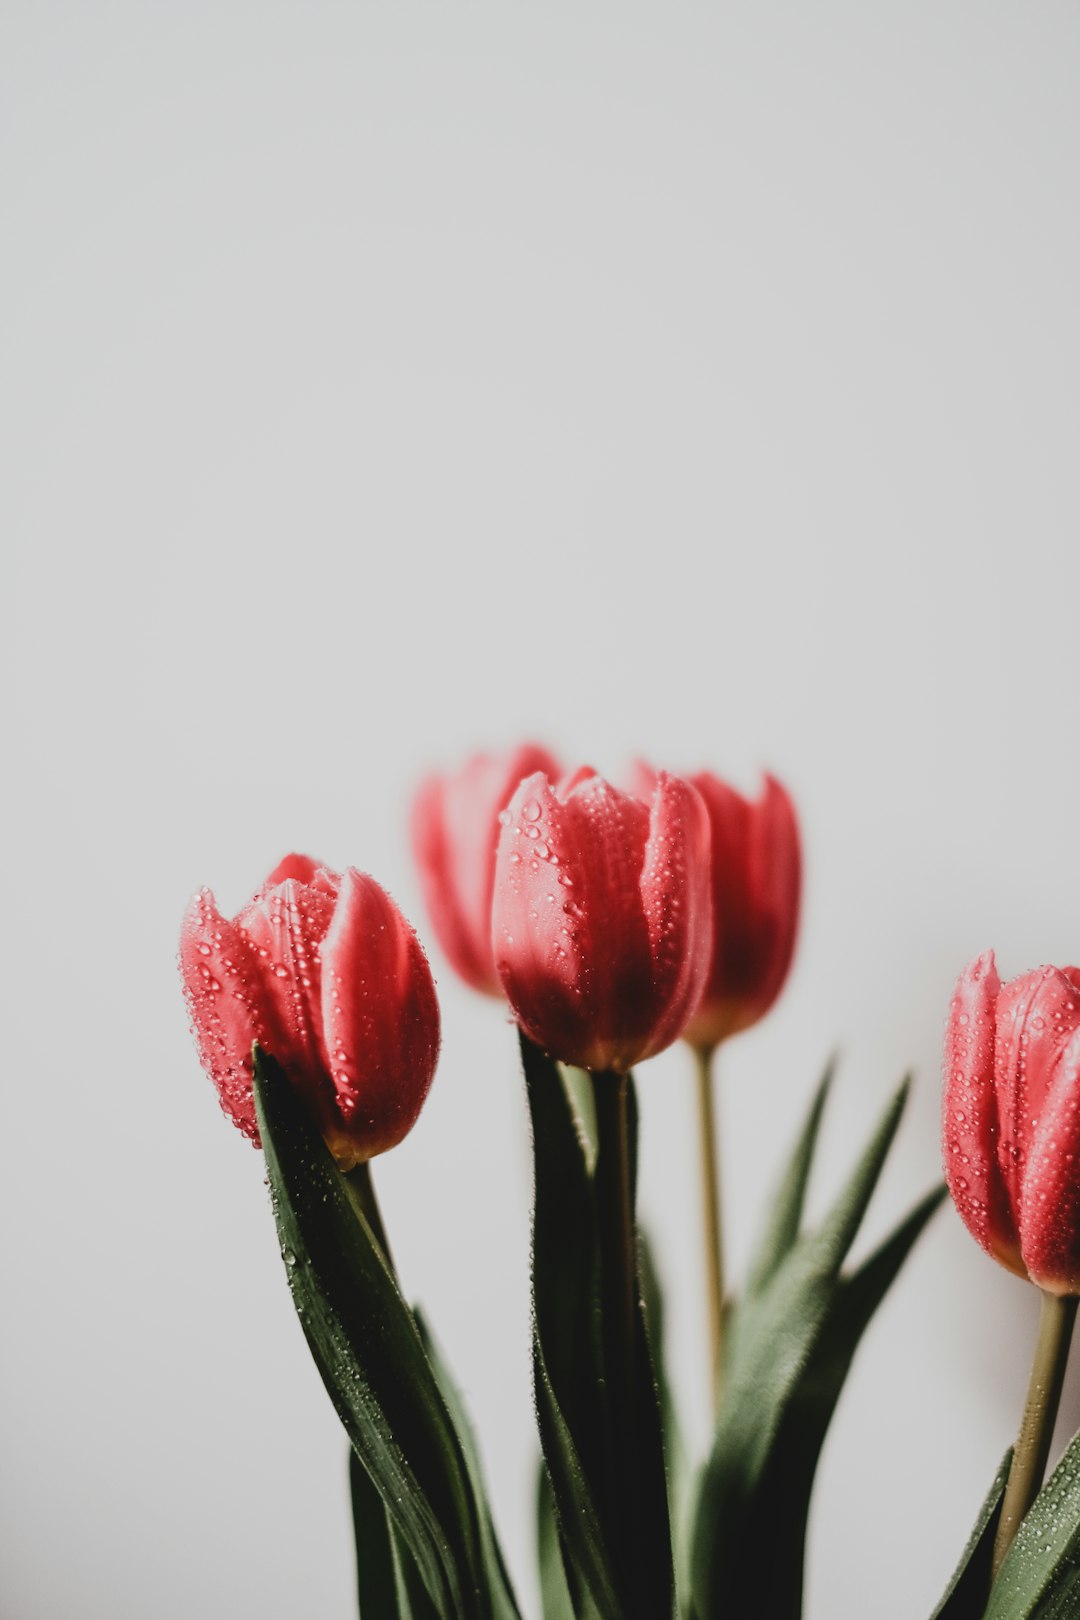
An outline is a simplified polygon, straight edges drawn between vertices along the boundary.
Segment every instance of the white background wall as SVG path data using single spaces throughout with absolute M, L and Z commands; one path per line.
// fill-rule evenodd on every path
M 222 1121 L 188 1036 L 173 957 L 186 896 L 206 881 L 231 912 L 289 846 L 372 870 L 427 934 L 403 825 L 411 785 L 428 765 L 531 733 L 614 774 L 638 751 L 676 767 L 714 766 L 748 787 L 768 764 L 797 794 L 809 852 L 804 927 L 791 986 L 768 1022 L 730 1047 L 723 1078 L 724 1156 L 734 1269 L 743 1263 L 769 1183 L 829 1049 L 844 1057 L 821 1159 L 818 1208 L 907 1064 L 918 1073 L 914 1103 L 868 1224 L 867 1242 L 938 1175 L 939 1040 L 954 974 L 991 943 L 1005 972 L 1080 958 L 1077 726 L 1080 12 L 1073 3 L 693 4 L 56 3 L 9 0 L 1 15 L 6 633 L 7 868 L 4 901 L 2 1484 L 0 1610 L 6 1620 L 279 1620 L 353 1613 L 343 1440 L 291 1312 L 256 1154 Z M 825 1450 L 811 1529 L 809 1620 L 922 1620 L 939 1594 L 1018 1413 L 1036 1310 L 1031 1293 L 984 1258 L 945 1210 L 869 1334 Z M 415 1135 L 376 1169 L 399 1266 L 439 1328 L 478 1421 L 514 1568 L 528 1570 L 533 1456 L 527 1345 L 527 1147 L 512 1033 L 499 1009 L 460 990 L 433 948 L 444 1011 L 444 1060 Z M 685 1413 L 699 1451 L 706 1439 L 689 1062 L 679 1049 L 642 1071 L 643 1205 L 667 1265 Z

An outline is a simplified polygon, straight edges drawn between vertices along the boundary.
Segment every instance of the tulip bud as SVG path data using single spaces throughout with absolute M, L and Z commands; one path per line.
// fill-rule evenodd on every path
M 526 743 L 507 754 L 493 756 L 477 754 L 455 773 L 433 774 L 423 782 L 414 799 L 411 821 L 412 841 L 429 918 L 443 952 L 457 973 L 474 989 L 499 997 L 502 993 L 492 951 L 491 916 L 500 815 L 523 778 L 539 770 L 555 778 L 560 769 L 545 749 Z
M 801 856 L 798 826 L 792 800 L 778 781 L 766 774 L 762 795 L 755 801 L 748 800 L 708 771 L 688 777 L 706 803 L 711 831 L 711 877 L 713 908 L 713 934 L 709 969 L 702 998 L 683 1035 L 692 1046 L 707 1049 L 757 1022 L 771 1007 L 783 986 L 793 954 L 800 899 Z M 656 779 L 655 771 L 640 762 L 635 770 L 635 791 L 644 792 Z
M 959 1213 L 976 1240 L 1003 1265 L 1053 1294 L 1080 1294 L 1080 968 L 1044 966 L 1001 985 L 991 950 L 971 963 L 959 979 L 951 1006 L 945 1042 L 943 1131 L 946 1180 Z
M 418 939 L 389 896 L 372 878 L 351 868 L 341 877 L 301 855 L 287 856 L 233 921 L 221 917 L 208 888 L 193 897 L 181 929 L 180 967 L 199 1056 L 218 1091 L 222 1108 L 251 1140 L 259 1144 L 253 1090 L 252 1047 L 256 1042 L 279 1062 L 303 1095 L 339 1167 L 346 1171 L 397 1144 L 414 1125 L 433 1077 L 439 1043 L 439 1014 L 431 973 Z
M 493 942 L 498 973 L 517 1020 L 530 1039 L 560 1060 L 590 1069 L 624 1071 L 675 1041 L 699 999 L 708 963 L 711 920 L 708 871 L 709 821 L 699 794 L 685 781 L 660 773 L 650 804 L 615 789 L 590 770 L 581 770 L 553 788 L 542 771 L 523 780 L 504 815 L 498 846 L 493 914 Z

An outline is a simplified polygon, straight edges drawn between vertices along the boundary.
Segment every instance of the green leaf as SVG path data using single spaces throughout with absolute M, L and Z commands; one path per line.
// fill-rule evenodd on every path
M 662 1286 L 652 1247 L 645 1232 L 638 1227 L 639 1259 L 646 1328 L 656 1376 L 659 1397 L 675 1566 L 677 1592 L 681 1594 L 689 1590 L 690 1480 L 689 1461 L 671 1385 L 666 1369 L 665 1344 L 665 1316 Z
M 578 1620 L 593 1614 L 600 1620 L 660 1620 L 672 1610 L 673 1586 L 666 1485 L 658 1397 L 640 1295 L 640 1280 L 629 1345 L 620 1326 L 626 1312 L 614 1310 L 616 1256 L 612 1249 L 611 1170 L 599 1148 L 593 1161 L 565 1082 L 556 1064 L 523 1037 L 522 1052 L 533 1130 L 535 1185 L 533 1236 L 534 1376 L 539 1431 L 550 1480 L 570 1600 Z M 628 1081 L 626 1124 L 632 1189 L 636 1120 L 632 1083 Z
M 799 1232 L 811 1166 L 825 1104 L 835 1074 L 835 1059 L 831 1059 L 819 1084 L 803 1127 L 778 1188 L 766 1227 L 751 1265 L 746 1290 L 747 1296 L 759 1294 L 796 1241 Z
M 552 1490 L 546 1467 L 541 1460 L 537 1472 L 537 1498 L 536 1502 L 537 1550 L 543 1614 L 544 1620 L 573 1620 L 580 1611 L 580 1601 L 576 1607 L 570 1594 L 560 1542 Z
M 1061 1582 L 1037 1609 L 1034 1620 L 1077 1620 L 1080 1615 L 1080 1571 L 1074 1569 L 1063 1577 Z
M 255 1098 L 277 1229 L 293 1299 L 312 1354 L 347 1434 L 388 1511 L 394 1530 L 416 1566 L 439 1620 L 488 1620 L 490 1607 L 482 1588 L 480 1526 L 463 1451 L 412 1318 L 365 1217 L 287 1076 L 272 1058 L 256 1049 Z
M 497 1538 L 486 1489 L 477 1441 L 460 1393 L 421 1311 L 415 1307 L 413 1314 L 424 1347 L 445 1399 L 463 1448 L 475 1499 L 480 1508 L 481 1542 L 486 1584 L 491 1601 L 491 1620 L 521 1620 L 507 1567 Z
M 990 1583 L 993 1548 L 1012 1456 L 1011 1447 L 1006 1453 L 989 1492 L 984 1501 L 959 1563 L 939 1604 L 930 1620 L 980 1620 L 984 1613 Z
M 355 1451 L 349 1448 L 349 1472 L 357 1567 L 357 1586 L 360 1620 L 399 1620 L 396 1592 L 395 1563 L 386 1511 L 381 1498 Z
M 878 1250 L 852 1276 L 841 1276 L 841 1268 L 873 1191 L 898 1124 L 908 1085 L 905 1081 L 821 1227 L 789 1243 L 758 1291 L 737 1303 L 722 1414 L 701 1487 L 692 1551 L 693 1614 L 705 1620 L 724 1614 L 762 1614 L 773 1620 L 797 1620 L 802 1606 L 803 1554 L 809 1501 L 821 1446 L 853 1357 L 866 1325 L 943 1194 L 940 1188 L 927 1195 Z M 812 1143 L 817 1124 L 813 1110 L 802 1140 Z M 790 1176 L 780 1197 L 791 1206 Z M 805 1187 L 805 1173 L 800 1167 L 795 1178 Z
M 596 1510 L 592 1486 L 584 1473 L 573 1436 L 563 1416 L 553 1389 L 538 1334 L 534 1336 L 534 1380 L 541 1445 L 551 1481 L 560 1541 L 571 1564 L 566 1574 L 575 1591 L 574 1609 L 577 1620 L 584 1620 L 591 1609 L 605 1620 L 622 1620 L 622 1609 L 618 1600 L 614 1566 Z
M 1068 1607 L 1077 1600 L 1076 1578 L 1080 1568 L 1080 1433 L 1073 1440 L 1022 1521 L 991 1590 L 984 1620 L 1025 1620 L 1052 1615 L 1058 1620 L 1080 1614 L 1080 1609 Z
M 599 1139 L 594 1184 L 600 1266 L 599 1285 L 602 1328 L 603 1399 L 606 1410 L 606 1464 L 602 1516 L 613 1551 L 624 1611 L 651 1620 L 673 1613 L 674 1577 L 660 1404 L 643 1306 L 635 1212 L 638 1118 L 634 1078 L 599 1072 L 592 1076 Z M 631 1225 L 627 1235 L 626 1207 Z

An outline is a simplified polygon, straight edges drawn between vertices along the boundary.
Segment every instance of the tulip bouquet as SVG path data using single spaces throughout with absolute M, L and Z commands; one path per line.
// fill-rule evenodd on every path
M 752 803 L 708 773 L 685 779 L 639 766 L 627 792 L 584 768 L 566 776 L 541 748 L 528 747 L 428 780 L 414 802 L 413 842 L 434 932 L 447 959 L 472 988 L 507 1002 L 517 1023 L 534 1152 L 532 1367 L 538 1432 L 537 1545 L 544 1620 L 793 1620 L 801 1613 L 806 1522 L 819 1452 L 862 1333 L 946 1189 L 933 1187 L 864 1262 L 845 1264 L 901 1117 L 902 1086 L 819 1226 L 806 1227 L 802 1209 L 830 1077 L 818 1087 L 772 1203 L 744 1286 L 736 1296 L 724 1284 L 711 1061 L 718 1046 L 768 1012 L 790 967 L 799 905 L 800 838 L 790 797 L 772 778 Z M 231 922 L 201 890 L 182 923 L 180 965 L 196 1043 L 226 1113 L 264 1155 L 285 1274 L 315 1362 L 348 1436 L 361 1620 L 518 1620 L 521 1612 L 501 1550 L 471 1425 L 426 1319 L 405 1300 L 375 1194 L 370 1161 L 400 1143 L 416 1120 L 436 1070 L 440 1014 L 428 961 L 413 930 L 374 878 L 289 855 Z M 1015 1450 L 1007 1452 L 934 1620 L 1063 1620 L 1080 1615 L 1080 1437 L 1042 1484 L 1080 1284 L 1080 969 L 1041 968 L 1002 987 L 989 954 L 962 975 L 950 1014 L 945 1065 L 944 1154 L 948 1186 L 961 1216 L 987 1252 L 1042 1290 L 1044 1305 L 1030 1392 Z M 638 1116 L 633 1068 L 683 1037 L 691 1053 L 701 1125 L 703 1245 L 716 1415 L 711 1451 L 700 1470 L 688 1469 L 666 1371 L 661 1283 L 634 1210 Z

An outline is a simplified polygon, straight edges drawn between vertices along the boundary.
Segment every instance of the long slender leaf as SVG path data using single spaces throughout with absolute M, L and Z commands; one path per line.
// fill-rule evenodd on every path
M 1031 1620 L 1045 1611 L 1057 1617 L 1077 1613 L 1066 1605 L 1075 1598 L 1077 1574 L 1080 1570 L 1080 1433 L 1073 1440 L 1022 1521 L 991 1590 L 984 1620 Z
M 544 1620 L 574 1620 L 581 1607 L 580 1600 L 576 1607 L 570 1592 L 561 1548 L 553 1495 L 546 1466 L 541 1462 L 537 1470 L 536 1526 L 537 1530 L 537 1555 Z
M 870 1142 L 820 1228 L 791 1243 L 758 1291 L 737 1304 L 725 1403 L 701 1489 L 693 1540 L 691 1614 L 698 1620 L 745 1614 L 769 1615 L 770 1620 L 797 1620 L 801 1607 L 803 1546 L 810 1494 L 820 1448 L 857 1344 L 874 1310 L 941 1197 L 940 1189 L 928 1195 L 854 1277 L 841 1277 L 841 1267 L 876 1184 L 901 1115 L 907 1088 L 906 1081 L 889 1105 Z M 817 1128 L 816 1107 L 801 1142 L 812 1144 Z M 801 1147 L 795 1156 L 796 1180 L 806 1186 Z M 792 1201 L 789 1177 L 780 1199 L 802 1205 L 802 1189 Z M 773 1224 L 775 1231 L 790 1229 L 787 1217 Z
M 413 1313 L 422 1342 L 443 1394 L 463 1447 L 475 1498 L 480 1508 L 481 1545 L 487 1589 L 491 1602 L 491 1620 L 520 1620 L 520 1614 L 507 1567 L 497 1537 L 485 1484 L 477 1441 L 460 1392 L 421 1311 L 417 1307 Z
M 930 1620 L 980 1620 L 984 1613 L 990 1584 L 993 1546 L 1012 1457 L 1011 1447 L 1006 1453 L 989 1492 L 983 1503 L 958 1565 L 941 1600 Z
M 349 1447 L 349 1477 L 356 1552 L 358 1601 L 360 1620 L 399 1620 L 396 1590 L 395 1564 L 389 1524 L 382 1499 L 355 1451 Z
M 746 1290 L 747 1296 L 759 1295 L 798 1238 L 811 1166 L 824 1109 L 835 1072 L 835 1059 L 831 1059 L 818 1086 L 802 1130 L 786 1167 L 772 1205 L 769 1218 L 751 1263 Z
M 465 1457 L 412 1318 L 367 1223 L 287 1077 L 273 1059 L 256 1050 L 255 1097 L 278 1235 L 296 1308 L 314 1358 L 337 1411 L 404 1544 L 413 1559 L 440 1620 L 489 1620 L 481 1578 L 480 1529 Z
M 690 1475 L 689 1460 L 671 1384 L 666 1368 L 665 1314 L 661 1278 L 647 1234 L 639 1228 L 639 1258 L 646 1325 L 657 1381 L 662 1426 L 677 1593 L 681 1596 L 689 1591 L 690 1528 Z
M 567 1573 L 569 1590 L 583 1594 L 574 1604 L 576 1620 L 585 1620 L 587 1609 L 584 1593 L 602 1620 L 622 1620 L 622 1610 L 617 1593 L 615 1566 L 596 1510 L 593 1491 L 581 1465 L 572 1434 L 562 1414 L 549 1377 L 538 1337 L 534 1337 L 534 1379 L 541 1444 L 551 1481 L 560 1541 L 570 1563 Z
M 1039 1606 L 1032 1620 L 1077 1620 L 1080 1615 L 1080 1570 L 1073 1569 L 1068 1573 Z
M 599 1286 L 602 1318 L 603 1400 L 606 1411 L 606 1463 L 602 1515 L 617 1564 L 620 1594 L 626 1615 L 651 1620 L 673 1613 L 674 1575 L 659 1395 L 645 1320 L 635 1223 L 636 1157 L 638 1126 L 636 1091 L 632 1077 L 600 1072 L 592 1076 L 598 1128 L 598 1146 L 594 1183 L 600 1265 Z M 625 1124 L 628 1188 L 623 1180 L 620 1142 Z M 626 1252 L 625 1210 L 628 1202 L 631 1227 L 629 1257 Z M 627 1301 L 627 1262 L 633 1298 Z
M 622 1293 L 615 1287 L 621 1250 L 615 1227 L 611 1162 L 598 1145 L 594 1160 L 558 1066 L 523 1037 L 522 1054 L 533 1127 L 535 1182 L 533 1241 L 534 1376 L 540 1437 L 551 1485 L 569 1595 L 578 1620 L 593 1612 L 603 1620 L 660 1620 L 671 1612 L 674 1585 L 658 1395 L 639 1289 L 627 1344 Z M 629 1081 L 627 1126 L 633 1184 L 637 1112 Z

